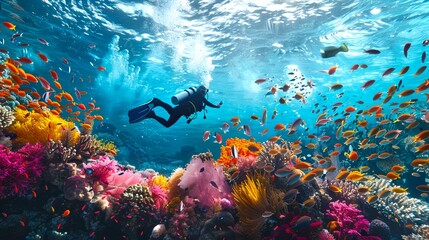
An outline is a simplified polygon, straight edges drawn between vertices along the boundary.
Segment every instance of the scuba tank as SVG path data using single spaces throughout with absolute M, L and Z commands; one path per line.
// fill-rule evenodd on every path
M 197 92 L 197 87 L 191 87 L 187 89 L 182 91 L 177 94 L 173 96 L 172 96 L 171 100 L 173 104 L 177 105 L 186 99 L 190 96 Z

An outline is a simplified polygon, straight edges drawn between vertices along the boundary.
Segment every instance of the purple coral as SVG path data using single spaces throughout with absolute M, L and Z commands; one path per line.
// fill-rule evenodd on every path
M 356 237 L 356 235 L 361 236 L 362 231 L 368 232 L 369 225 L 369 221 L 362 215 L 360 210 L 356 209 L 353 205 L 347 205 L 344 201 L 340 202 L 339 200 L 334 202 L 330 202 L 329 205 L 330 209 L 327 210 L 325 215 L 328 221 L 337 221 L 340 227 L 340 229 L 334 231 L 334 236 L 338 239 L 346 239 L 351 235 Z
M 231 194 L 231 190 L 225 180 L 225 177 L 223 173 L 222 166 L 214 167 L 212 160 L 207 160 L 203 161 L 199 156 L 194 156 L 193 158 L 186 168 L 185 172 L 181 178 L 179 185 L 182 189 L 188 189 L 190 196 L 198 199 L 200 203 L 203 207 L 211 207 L 219 203 L 222 198 L 232 199 Z
M 6 147 L 0 144 L 0 199 L 12 196 L 21 196 L 27 194 L 30 189 L 34 187 L 43 170 L 42 159 L 44 155 L 44 147 L 40 144 L 30 144 L 28 143 L 16 152 L 11 151 Z

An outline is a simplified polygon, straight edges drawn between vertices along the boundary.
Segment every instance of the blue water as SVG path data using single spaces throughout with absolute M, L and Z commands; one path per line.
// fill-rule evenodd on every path
M 52 1 L 28 1 L 15 1 L 23 10 L 18 10 L 13 2 L 1 1 L 1 21 L 10 21 L 17 25 L 17 31 L 25 33 L 13 43 L 9 40 L 12 32 L 2 26 L 1 36 L 12 57 L 28 56 L 36 62 L 26 67 L 27 71 L 47 77 L 51 68 L 58 71 L 63 88 L 71 92 L 75 87 L 90 94 L 83 96 L 84 101 L 96 100 L 104 117 L 103 123 L 113 127 L 115 131 L 95 129 L 94 132 L 108 138 L 121 137 L 118 158 L 140 168 L 154 167 L 166 171 L 187 164 L 192 153 L 210 151 L 218 158 L 220 146 L 212 141 L 202 142 L 203 131 L 219 132 L 222 124 L 234 116 L 240 117 L 243 124 L 249 124 L 257 141 L 264 141 L 272 136 L 281 134 L 287 140 L 297 140 L 311 133 L 321 136 L 324 132 L 313 125 L 324 106 L 332 119 L 341 117 L 346 106 L 354 106 L 359 110 L 380 104 L 382 100 L 375 102 L 371 97 L 377 92 L 386 92 L 388 87 L 402 80 L 402 89 L 414 89 L 428 77 L 428 70 L 416 78 L 412 75 L 422 65 L 421 53 L 429 49 L 421 44 L 427 38 L 429 1 L 348 1 L 189 1 L 185 0 L 157 1 L 76 1 L 72 0 Z M 200 112 L 197 119 L 187 124 L 184 117 L 168 130 L 151 119 L 132 125 L 128 124 L 127 110 L 156 97 L 170 103 L 171 96 L 189 87 L 201 84 L 209 87 L 209 102 L 224 102 L 220 109 L 208 109 L 205 120 Z M 292 70 L 298 70 L 306 79 L 293 82 L 291 91 L 265 96 L 272 86 L 287 83 Z M 307 124 L 289 138 L 286 133 L 275 133 L 272 128 L 278 123 L 290 124 L 300 116 Z M 328 46 L 339 46 L 346 42 L 350 51 L 332 58 L 322 59 L 319 51 Z M 415 111 L 417 119 L 421 116 L 420 110 L 425 107 L 426 96 L 422 93 L 400 98 L 396 95 L 389 103 L 418 99 Z M 264 107 L 269 111 L 267 125 L 262 127 L 259 122 L 250 119 L 251 114 L 261 116 Z M 231 127 L 230 132 L 223 134 L 224 141 L 231 137 L 249 137 Z M 292 98 L 296 92 L 305 93 L 306 104 Z M 47 64 L 37 58 L 37 51 L 45 54 L 52 60 Z M 333 76 L 321 71 L 337 64 L 338 68 Z M 376 80 L 374 85 L 363 91 L 360 87 L 370 79 Z M 353 64 L 367 64 L 369 68 L 350 71 Z M 329 85 L 340 83 L 345 86 L 337 91 L 329 91 Z M 403 47 L 408 41 L 412 44 L 406 59 L 403 53 Z M 253 83 L 257 78 L 269 78 L 273 80 L 260 85 Z M 382 72 L 391 67 L 396 69 L 390 76 L 382 77 Z M 362 52 L 368 49 L 378 49 L 382 54 L 372 55 Z M 409 72 L 401 77 L 397 74 L 406 65 L 410 66 Z M 339 101 L 344 103 L 335 113 L 332 109 L 332 104 Z M 278 103 L 280 96 L 291 100 L 285 106 Z M 36 38 L 45 38 L 50 46 L 42 45 Z M 264 136 L 257 134 L 267 127 L 270 132 Z M 311 89 L 306 83 L 310 78 L 315 86 Z M 279 112 L 273 121 L 271 116 L 274 109 Z M 18 43 L 29 43 L 30 47 L 19 47 Z M 155 110 L 159 114 L 166 117 L 164 110 Z M 104 66 L 106 71 L 98 71 L 97 66 Z M 66 58 L 70 64 L 64 64 L 61 58 Z M 392 108 L 386 104 L 382 108 Z

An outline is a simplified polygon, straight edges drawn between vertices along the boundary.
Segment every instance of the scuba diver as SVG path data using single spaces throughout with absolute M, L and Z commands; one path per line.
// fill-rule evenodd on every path
M 216 105 L 210 102 L 205 98 L 209 90 L 204 86 L 201 85 L 199 88 L 192 87 L 181 92 L 177 94 L 172 97 L 172 103 L 179 106 L 173 107 L 157 98 L 153 98 L 152 100 L 147 103 L 133 109 L 129 110 L 128 114 L 129 118 L 129 123 L 133 124 L 141 121 L 148 118 L 151 118 L 156 120 L 164 126 L 168 128 L 178 121 L 182 116 L 186 116 L 188 125 L 192 120 L 197 118 L 197 112 L 201 112 L 202 110 L 206 111 L 204 106 L 208 106 L 214 108 L 218 108 L 222 105 L 222 101 Z M 170 115 L 167 121 L 165 119 L 156 115 L 152 109 L 158 106 L 163 107 Z M 204 118 L 206 118 L 205 113 L 204 111 Z M 191 117 L 192 113 L 194 115 Z

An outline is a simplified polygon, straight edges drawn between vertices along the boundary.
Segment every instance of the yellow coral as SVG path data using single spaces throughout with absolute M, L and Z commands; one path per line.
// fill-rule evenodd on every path
M 284 193 L 273 188 L 269 181 L 268 177 L 257 174 L 251 177 L 248 174 L 245 181 L 237 185 L 233 185 L 233 192 L 234 200 L 237 206 L 238 213 L 240 218 L 239 223 L 240 231 L 250 239 L 260 239 L 261 233 L 265 220 L 264 213 L 270 213 L 277 214 L 283 210 L 283 201 Z
M 114 142 L 112 141 L 107 141 L 100 139 L 99 141 L 97 138 L 97 142 L 99 142 L 100 148 L 100 150 L 105 152 L 110 153 L 114 155 L 119 151 L 116 146 Z
M 168 187 L 169 191 L 168 194 L 168 198 L 171 202 L 172 198 L 179 197 L 180 200 L 184 194 L 184 190 L 178 185 L 180 182 L 183 175 L 185 171 L 185 169 L 181 168 L 177 168 L 172 174 L 168 182 Z
M 232 153 L 231 149 L 233 145 L 234 146 L 236 147 L 238 151 L 238 156 L 245 156 L 243 157 L 253 156 L 257 157 L 258 153 L 253 152 L 248 149 L 249 145 L 254 145 L 260 149 L 262 149 L 262 144 L 258 142 L 254 142 L 246 139 L 238 138 L 230 138 L 226 140 L 226 145 L 221 147 L 221 151 L 220 156 L 216 163 L 222 165 L 227 168 L 231 167 L 236 165 L 237 161 L 237 159 L 232 157 Z
M 14 123 L 7 128 L 8 131 L 17 134 L 17 138 L 13 141 L 19 145 L 23 145 L 27 143 L 38 143 L 46 144 L 50 140 L 58 141 L 59 139 L 65 146 L 74 146 L 78 141 L 80 135 L 73 122 L 66 121 L 59 116 L 52 114 L 43 115 L 34 111 L 23 110 L 16 107 L 14 115 L 16 119 Z
M 159 174 L 155 176 L 152 179 L 152 184 L 160 187 L 163 189 L 168 191 L 168 178 L 166 176 Z

